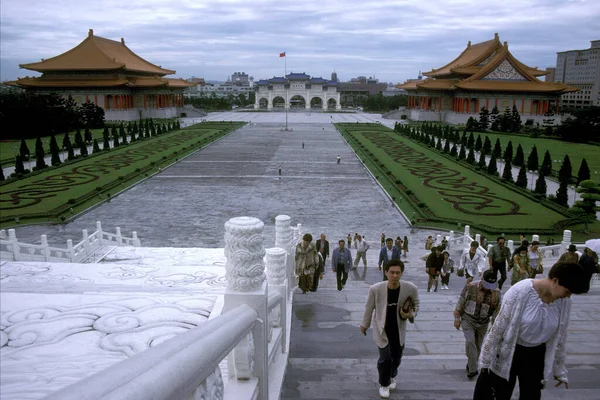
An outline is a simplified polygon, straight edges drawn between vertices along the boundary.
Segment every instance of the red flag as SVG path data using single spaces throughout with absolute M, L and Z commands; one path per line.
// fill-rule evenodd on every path
M 284 52 L 282 53 L 279 54 L 280 59 L 281 57 L 285 57 L 286 55 L 286 53 Z

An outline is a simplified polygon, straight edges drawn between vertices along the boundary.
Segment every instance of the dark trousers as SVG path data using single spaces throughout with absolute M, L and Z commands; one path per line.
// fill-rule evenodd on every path
M 338 266 L 336 269 L 336 278 L 338 291 L 342 291 L 342 286 L 346 284 L 348 278 L 348 274 L 343 266 Z
M 320 278 L 320 272 L 317 268 L 317 270 L 314 275 L 313 279 L 313 283 L 311 291 L 314 292 L 316 292 L 317 291 Z
M 516 383 L 517 377 L 519 382 L 519 400 L 541 400 L 541 392 L 546 348 L 545 344 L 534 347 L 525 347 L 517 344 L 515 349 L 508 381 L 498 376 L 491 371 L 480 374 L 476 384 L 473 400 L 486 400 L 492 398 L 490 394 L 495 393 L 495 400 L 510 400 Z
M 503 284 L 506 280 L 507 279 L 506 266 L 506 261 L 503 260 L 502 262 L 492 262 L 492 270 L 497 279 L 497 274 L 499 270 L 501 277 L 499 281 L 498 279 L 498 288 L 501 289 Z
M 391 379 L 396 377 L 403 353 L 404 345 L 400 345 L 398 338 L 394 340 L 390 340 L 387 346 L 383 348 L 379 348 L 379 358 L 377 364 L 379 379 L 379 384 L 382 386 L 389 386 Z
M 448 285 L 449 283 L 450 275 L 449 271 L 445 276 L 441 276 L 441 281 L 442 285 Z

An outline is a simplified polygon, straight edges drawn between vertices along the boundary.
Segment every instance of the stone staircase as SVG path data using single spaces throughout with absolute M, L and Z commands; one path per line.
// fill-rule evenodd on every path
M 361 335 L 358 327 L 362 318 L 369 285 L 380 280 L 381 274 L 376 268 L 376 260 L 368 259 L 370 267 L 365 272 L 362 266 L 350 273 L 348 283 L 342 292 L 336 291 L 334 274 L 329 270 L 316 293 L 294 295 L 289 363 L 281 399 L 377 399 L 378 392 L 376 361 L 378 356 L 370 329 L 366 337 Z M 418 286 L 421 305 L 419 314 L 414 324 L 409 325 L 405 351 L 399 373 L 398 388 L 391 393 L 391 399 L 471 399 L 476 379 L 469 380 L 465 376 L 464 334 L 454 328 L 452 312 L 464 280 L 453 275 L 450 282 L 450 290 L 427 293 L 423 262 L 416 257 L 410 257 L 403 279 L 414 282 Z M 582 296 L 575 296 L 570 328 L 568 350 L 569 377 L 571 384 L 569 390 L 549 388 L 543 392 L 542 399 L 600 399 L 600 341 L 597 334 L 600 324 L 597 316 L 600 309 L 600 287 L 595 284 L 590 293 Z M 518 399 L 518 388 L 512 396 Z

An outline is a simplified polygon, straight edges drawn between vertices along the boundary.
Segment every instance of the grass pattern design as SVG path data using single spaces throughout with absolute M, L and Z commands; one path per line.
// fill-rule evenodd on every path
M 454 209 L 463 213 L 484 216 L 523 215 L 517 202 L 492 193 L 490 189 L 475 181 L 470 181 L 458 171 L 430 158 L 422 152 L 416 151 L 405 144 L 397 141 L 391 142 L 387 134 L 377 131 L 371 131 L 365 136 L 397 163 L 403 166 L 413 175 L 423 179 L 423 185 L 437 191 L 441 199 L 451 204 Z

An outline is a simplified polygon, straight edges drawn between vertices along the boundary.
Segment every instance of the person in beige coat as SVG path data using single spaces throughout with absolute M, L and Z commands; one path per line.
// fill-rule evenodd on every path
M 413 322 L 419 308 L 419 302 L 417 286 L 409 281 L 399 281 L 404 271 L 404 263 L 396 258 L 387 262 L 384 266 L 385 273 L 388 280 L 374 284 L 370 288 L 362 322 L 359 328 L 364 336 L 373 321 L 373 338 L 379 350 L 379 358 L 377 364 L 379 376 L 379 397 L 389 399 L 390 391 L 396 388 L 396 377 L 405 345 L 406 331 L 406 320 Z

